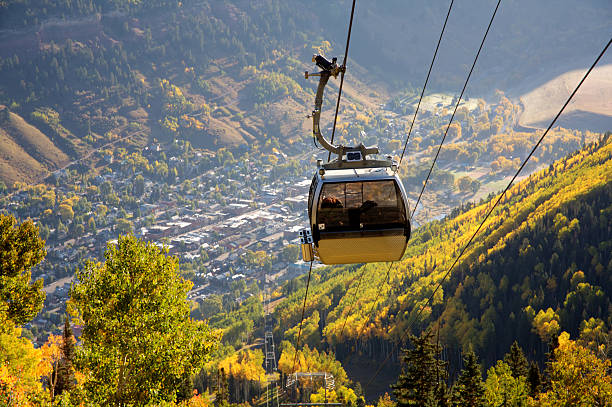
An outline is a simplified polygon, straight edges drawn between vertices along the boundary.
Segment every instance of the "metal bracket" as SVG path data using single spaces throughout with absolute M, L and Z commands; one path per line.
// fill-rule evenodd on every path
M 327 150 L 334 154 L 338 155 L 340 162 L 347 153 L 354 152 L 361 152 L 362 160 L 366 160 L 367 155 L 380 153 L 377 147 L 366 147 L 362 144 L 353 147 L 349 147 L 340 145 L 334 145 L 327 141 L 321 132 L 320 125 L 320 119 L 323 100 L 324 89 L 330 77 L 336 78 L 338 74 L 347 72 L 345 65 L 338 66 L 336 62 L 338 58 L 334 58 L 330 61 L 320 55 L 314 55 L 312 60 L 322 71 L 318 73 L 314 73 L 305 72 L 305 78 L 307 79 L 311 76 L 319 76 L 320 78 L 315 98 L 315 104 L 311 115 L 313 122 L 313 135 L 320 144 Z
M 310 262 L 314 260 L 314 256 L 313 241 L 312 233 L 310 229 L 303 229 L 299 231 L 299 236 L 303 262 Z
M 377 168 L 388 168 L 392 170 L 392 171 L 396 171 L 398 165 L 396 161 L 388 157 L 388 160 L 370 160 L 368 159 L 351 161 L 347 160 L 339 159 L 323 164 L 321 163 L 316 163 L 319 169 L 319 173 L 323 175 L 326 170 L 345 169 L 354 169 Z

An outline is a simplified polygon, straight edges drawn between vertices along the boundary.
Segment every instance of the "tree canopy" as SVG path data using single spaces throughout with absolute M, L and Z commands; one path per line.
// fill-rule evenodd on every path
M 550 389 L 545 393 L 540 394 L 539 400 L 542 406 L 568 405 L 577 406 L 608 406 L 612 401 L 612 378 L 609 373 L 610 365 L 610 360 L 597 358 L 595 354 L 571 340 L 568 332 L 562 332 L 558 339 L 559 345 L 553 352 L 553 357 L 550 363 Z
M 403 367 L 397 383 L 393 385 L 398 407 L 417 406 L 433 406 L 444 405 L 446 392 L 445 385 L 447 376 L 446 367 L 447 363 L 439 359 L 441 347 L 433 342 L 433 333 L 428 330 L 419 337 L 411 336 L 412 348 L 405 350 L 402 357 Z
M 45 297 L 42 287 L 43 283 L 42 278 L 31 284 L 31 269 L 44 259 L 46 252 L 44 246 L 45 242 L 39 237 L 38 229 L 31 220 L 27 220 L 18 225 L 14 217 L 0 214 L 0 331 L 8 331 L 16 325 L 21 325 L 32 320 L 42 307 Z
M 87 395 L 93 402 L 105 404 L 128 405 L 175 399 L 185 381 L 193 374 L 203 367 L 217 341 L 217 336 L 205 323 L 192 320 L 189 315 L 189 305 L 185 297 L 193 284 L 180 277 L 178 261 L 153 244 L 141 242 L 132 236 L 120 236 L 117 245 L 109 244 L 105 253 L 104 264 L 89 262 L 82 270 L 77 271 L 69 305 L 69 310 L 79 324 L 83 324 L 82 345 L 77 351 L 76 365 L 87 377 L 85 388 Z

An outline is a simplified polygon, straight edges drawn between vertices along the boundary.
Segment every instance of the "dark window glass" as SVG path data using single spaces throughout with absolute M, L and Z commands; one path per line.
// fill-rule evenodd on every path
M 311 221 L 310 220 L 314 196 L 316 190 L 317 184 L 317 175 L 315 175 L 312 180 L 311 185 L 309 190 L 308 207 L 309 222 Z
M 323 185 L 318 205 L 317 226 L 320 230 L 331 231 L 372 230 L 389 228 L 404 227 L 406 220 L 404 205 L 399 188 L 393 180 L 385 180 L 381 181 L 373 181 L 338 183 L 327 183 Z

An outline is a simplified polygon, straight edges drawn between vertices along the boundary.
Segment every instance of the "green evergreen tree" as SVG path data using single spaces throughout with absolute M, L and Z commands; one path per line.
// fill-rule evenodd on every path
M 551 377 L 552 365 L 555 360 L 555 349 L 559 346 L 558 337 L 554 334 L 550 339 L 548 346 L 549 351 L 546 355 L 546 365 L 544 370 L 544 374 L 541 383 L 541 391 L 545 392 L 551 389 Z
M 57 383 L 55 389 L 55 395 L 57 396 L 65 392 L 69 392 L 75 388 L 76 384 L 74 365 L 73 365 L 76 353 L 75 347 L 76 341 L 68 318 L 66 317 L 62 336 L 61 357 L 57 369 Z
M 484 386 L 482 381 L 481 368 L 476 355 L 471 349 L 464 355 L 464 367 L 453 389 L 452 400 L 452 405 L 466 407 L 477 407 L 484 406 Z
M 511 346 L 510 350 L 504 357 L 504 361 L 511 369 L 513 378 L 518 378 L 522 376 L 527 376 L 529 368 L 528 362 L 524 355 L 522 350 L 516 340 Z
M 144 178 L 143 176 L 139 174 L 139 175 L 135 177 L 133 184 L 133 192 L 135 196 L 139 197 L 143 195 L 145 191 L 145 185 Z
M 402 358 L 403 368 L 397 382 L 393 387 L 398 407 L 415 406 L 437 406 L 444 405 L 446 398 L 445 382 L 447 377 L 447 363 L 439 359 L 441 347 L 433 342 L 433 333 L 429 330 L 422 333 L 421 337 L 411 336 L 410 339 L 413 345 L 413 349 L 405 349 Z
M 217 376 L 217 381 L 216 404 L 217 407 L 225 406 L 229 404 L 229 395 L 228 382 L 223 368 L 221 368 Z
M 527 377 L 527 381 L 529 388 L 529 396 L 534 398 L 540 393 L 542 381 L 540 370 L 538 366 L 535 362 L 531 362 Z

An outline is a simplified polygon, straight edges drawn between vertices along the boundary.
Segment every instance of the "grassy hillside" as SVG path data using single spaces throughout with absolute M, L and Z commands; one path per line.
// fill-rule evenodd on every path
M 55 169 L 69 161 L 69 157 L 44 134 L 39 130 L 27 122 L 20 116 L 11 112 L 4 106 L 0 105 L 0 179 L 10 182 L 19 181 L 32 181 L 46 175 L 49 170 Z
M 583 128 L 605 132 L 612 129 L 612 100 L 609 93 L 612 88 L 612 65 L 607 65 L 595 69 L 585 85 L 572 101 L 559 124 L 563 126 L 573 122 L 573 128 Z M 568 97 L 572 89 L 585 73 L 581 70 L 577 70 L 562 75 L 520 97 L 523 108 L 519 121 L 520 125 L 543 127 L 556 115 L 556 106 L 562 104 Z
M 561 329 L 576 334 L 583 320 L 595 318 L 610 328 L 612 283 L 609 277 L 612 265 L 610 233 L 612 225 L 612 140 L 608 136 L 604 141 L 590 145 L 512 187 L 485 225 L 483 230 L 437 293 L 432 307 L 427 307 L 417 321 L 417 313 L 478 225 L 493 201 L 487 201 L 456 210 L 450 217 L 427 224 L 415 231 L 404 259 L 390 265 L 390 281 L 384 281 L 389 265 L 385 264 L 325 268 L 313 274 L 306 309 L 303 342 L 312 346 L 329 346 L 334 348 L 350 373 L 352 363 L 362 362 L 367 357 L 379 362 L 394 350 L 392 345 L 406 339 L 406 329 L 411 326 L 413 334 L 440 324 L 440 338 L 450 358 L 471 345 L 487 365 L 501 356 L 515 339 L 530 353 L 541 359 L 546 349 L 546 341 Z M 276 295 L 287 295 L 287 299 L 274 309 L 278 322 L 277 335 L 291 340 L 300 316 L 305 285 L 305 276 L 289 283 Z M 356 282 L 362 272 L 363 278 L 358 288 Z M 307 322 L 320 319 L 317 325 Z

